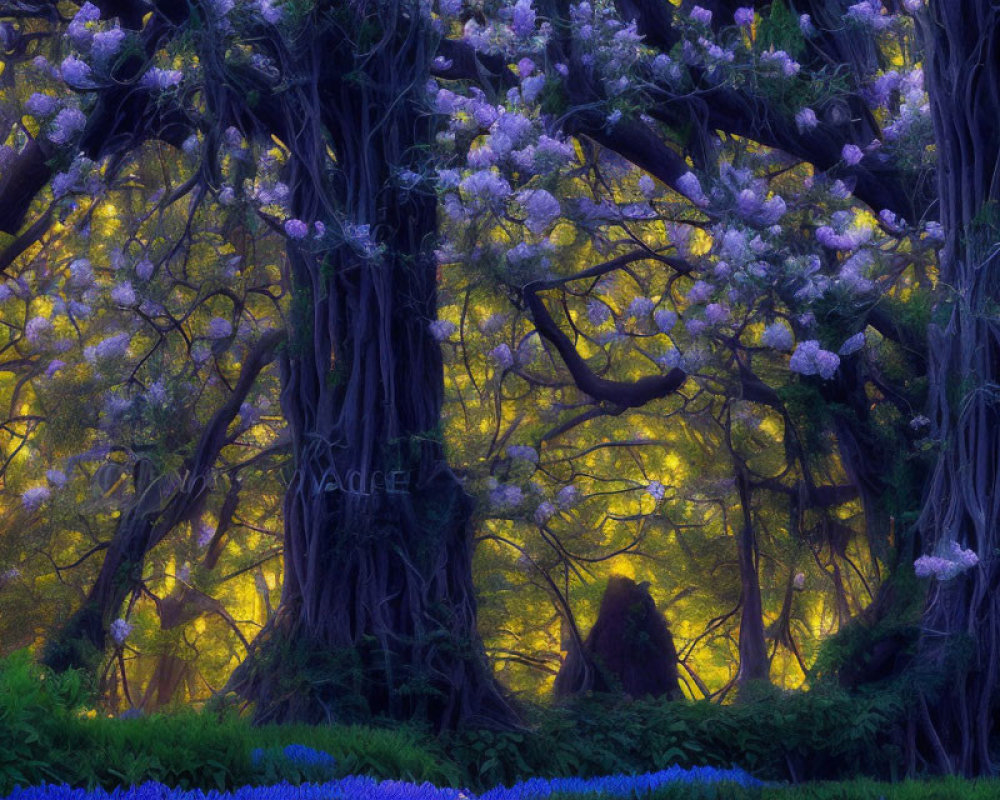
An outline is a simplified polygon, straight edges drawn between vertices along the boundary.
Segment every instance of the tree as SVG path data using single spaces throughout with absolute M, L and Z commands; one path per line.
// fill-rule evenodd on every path
M 418 3 L 382 1 L 295 7 L 157 3 L 147 18 L 143 4 L 83 5 L 67 29 L 75 53 L 61 65 L 61 78 L 80 95 L 82 106 L 52 118 L 43 141 L 29 135 L 0 182 L 4 201 L 3 230 L 18 233 L 32 199 L 54 175 L 47 161 L 56 144 L 119 167 L 133 148 L 152 137 L 197 152 L 200 161 L 189 179 L 198 204 L 210 196 L 251 211 L 244 181 L 258 181 L 255 204 L 264 222 L 283 232 L 288 242 L 287 284 L 293 296 L 288 344 L 282 352 L 282 405 L 291 433 L 295 469 L 285 502 L 285 578 L 280 609 L 231 685 L 256 704 L 258 719 L 340 719 L 385 713 L 401 717 L 423 716 L 441 728 L 471 720 L 508 722 L 512 714 L 488 672 L 477 633 L 470 567 L 469 499 L 444 461 L 439 429 L 442 382 L 440 349 L 434 334 L 437 266 L 432 255 L 436 225 L 435 195 L 419 185 L 434 122 L 419 101 L 435 43 L 428 18 Z M 4 27 L 22 60 L 43 34 L 59 32 L 57 9 L 44 3 L 12 9 L 10 18 L 28 21 Z M 46 223 L 31 226 L 12 246 L 18 252 L 37 241 Z M 189 62 L 188 71 L 153 65 L 169 53 Z M 149 520 L 141 519 L 143 547 L 128 562 L 147 552 Z M 121 592 L 102 608 L 100 630 Z M 232 43 L 253 41 L 254 57 Z M 277 158 L 264 152 L 275 139 L 280 144 Z
M 1000 366 L 1000 344 L 995 313 L 1000 262 L 1000 218 L 997 213 L 1000 200 L 1000 133 L 993 121 L 1000 93 L 1000 10 L 994 2 L 972 2 L 959 7 L 935 0 L 918 16 L 939 162 L 937 181 L 941 219 L 945 232 L 934 320 L 929 330 L 931 432 L 939 446 L 939 455 L 929 485 L 919 529 L 921 545 L 944 563 L 927 559 L 923 568 L 938 578 L 929 590 L 920 649 L 928 667 L 937 672 L 940 682 L 920 697 L 920 731 L 940 770 L 968 775 L 993 772 L 990 744 L 998 698 L 998 659 L 1000 655 L 1000 607 L 995 589 L 997 566 L 1000 430 L 996 404 L 996 383 Z M 956 576 L 956 554 L 967 563 L 979 556 L 979 565 Z

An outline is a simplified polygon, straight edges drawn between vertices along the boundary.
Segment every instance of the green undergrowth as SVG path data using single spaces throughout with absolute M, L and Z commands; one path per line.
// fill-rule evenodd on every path
M 902 755 L 898 747 L 902 702 L 892 691 L 860 697 L 829 689 L 787 694 L 767 687 L 738 705 L 720 706 L 702 702 L 655 703 L 589 698 L 571 705 L 530 711 L 524 731 L 466 731 L 435 737 L 414 727 L 390 723 L 380 726 L 252 726 L 234 715 L 186 713 L 121 719 L 102 717 L 90 710 L 88 689 L 76 673 L 56 675 L 37 667 L 27 652 L 0 661 L 0 798 L 17 786 L 56 782 L 91 788 L 155 781 L 178 788 L 225 789 L 284 781 L 295 783 L 318 778 L 275 754 L 293 743 L 329 753 L 336 760 L 326 779 L 358 774 L 481 791 L 535 777 L 589 777 L 650 772 L 673 766 L 739 767 L 773 785 L 763 789 L 687 785 L 652 797 L 815 798 L 897 798 L 1000 797 L 1000 783 L 875 784 L 864 779 L 901 779 Z M 811 783 L 785 790 L 779 784 L 858 778 L 854 783 Z M 251 758 L 256 749 L 266 757 Z
M 155 781 L 178 788 L 224 789 L 281 780 L 298 782 L 307 778 L 292 764 L 283 764 L 281 772 L 268 774 L 252 764 L 251 751 L 302 743 L 335 756 L 335 778 L 354 773 L 452 786 L 459 776 L 456 767 L 442 756 L 435 742 L 413 730 L 352 726 L 253 726 L 231 714 L 222 716 L 189 712 L 118 719 L 95 715 L 88 707 L 88 690 L 77 673 L 54 674 L 36 666 L 26 650 L 0 661 L 0 798 L 17 786 L 56 783 L 92 788 Z
M 512 783 L 529 776 L 588 778 L 607 774 L 655 771 L 672 765 L 725 767 L 738 766 L 764 780 L 793 782 L 866 776 L 894 779 L 902 776 L 902 754 L 896 743 L 903 706 L 898 694 L 890 691 L 855 697 L 833 688 L 787 693 L 763 685 L 741 704 L 724 706 L 705 702 L 629 702 L 591 698 L 566 707 L 545 709 L 529 720 L 531 732 L 511 733 L 468 731 L 445 736 L 446 750 L 462 771 L 463 784 L 475 788 Z

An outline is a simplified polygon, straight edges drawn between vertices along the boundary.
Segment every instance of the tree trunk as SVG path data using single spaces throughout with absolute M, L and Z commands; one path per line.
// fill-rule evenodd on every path
M 387 715 L 398 719 L 423 718 L 439 729 L 467 723 L 508 724 L 514 716 L 492 677 L 476 627 L 476 603 L 472 581 L 471 500 L 446 464 L 441 433 L 443 374 L 441 350 L 429 327 L 437 312 L 436 194 L 423 183 L 410 189 L 399 187 L 399 172 L 427 173 L 419 149 L 433 140 L 434 122 L 420 102 L 434 48 L 416 4 L 397 0 L 367 0 L 341 12 L 342 39 L 314 38 L 312 48 L 298 54 L 303 74 L 316 76 L 317 86 L 288 95 L 288 115 L 306 121 L 292 132 L 290 176 L 295 216 L 305 221 L 324 220 L 328 230 L 341 229 L 336 245 L 289 241 L 288 257 L 295 303 L 289 347 L 282 360 L 282 403 L 292 436 L 295 469 L 285 500 L 285 579 L 280 608 L 229 685 L 256 705 L 256 721 L 344 721 Z M 320 121 L 335 151 L 337 173 L 327 180 L 326 144 Z M 364 53 L 356 52 L 362 30 L 377 43 Z
M 769 680 L 770 662 L 767 653 L 758 567 L 759 553 L 753 523 L 749 480 L 744 466 L 736 465 L 738 486 L 743 518 L 743 524 L 738 535 L 738 553 L 741 584 L 741 612 L 739 638 L 739 667 L 737 682 L 741 688 L 751 681 Z
M 995 312 L 1000 298 L 1000 213 L 1000 126 L 996 123 L 1000 97 L 1000 8 L 991 0 L 972 0 L 959 4 L 934 0 L 920 16 L 920 31 L 927 55 L 924 66 L 937 142 L 941 220 L 947 236 L 940 266 L 941 295 L 930 334 L 930 372 L 932 431 L 942 448 L 929 487 L 919 528 L 924 551 L 930 552 L 954 542 L 979 554 L 978 566 L 950 580 L 933 582 L 928 596 L 919 651 L 920 661 L 939 679 L 919 693 L 919 743 L 942 771 L 973 774 L 992 773 L 989 743 L 996 707 L 997 671 L 1000 664 L 1000 594 L 996 589 L 1000 573 L 995 555 L 1000 544 L 1000 413 L 997 385 L 1000 380 L 1000 323 Z

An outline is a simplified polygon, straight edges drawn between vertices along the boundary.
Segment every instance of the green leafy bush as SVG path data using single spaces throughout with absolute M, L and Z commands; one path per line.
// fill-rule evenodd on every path
M 738 705 L 720 706 L 705 702 L 627 702 L 610 698 L 591 697 L 569 706 L 543 711 L 530 732 L 465 731 L 446 736 L 446 751 L 462 770 L 462 784 L 479 789 L 502 783 L 508 785 L 530 776 L 565 777 L 591 777 L 615 773 L 655 771 L 673 765 L 738 766 L 768 780 L 804 780 L 869 774 L 890 778 L 902 759 L 892 735 L 903 708 L 894 692 L 855 697 L 829 687 L 806 693 L 784 693 L 765 685 Z
M 278 748 L 299 743 L 331 754 L 336 760 L 336 775 L 366 774 L 378 777 L 451 784 L 457 779 L 458 770 L 445 759 L 429 738 L 407 729 L 390 730 L 359 727 L 273 726 L 254 728 L 238 717 L 191 713 L 118 719 L 99 716 L 86 707 L 90 696 L 78 673 L 55 674 L 36 665 L 26 650 L 0 661 L 0 798 L 16 787 L 51 782 L 91 788 L 154 781 L 178 788 L 226 789 L 249 784 L 284 781 L 297 783 L 312 777 L 308 770 L 283 760 L 254 767 L 250 754 L 256 749 Z

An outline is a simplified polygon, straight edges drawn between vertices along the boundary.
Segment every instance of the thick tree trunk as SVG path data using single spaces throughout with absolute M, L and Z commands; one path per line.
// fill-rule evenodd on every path
M 995 554 L 1000 543 L 1000 410 L 997 385 L 1000 381 L 1000 321 L 995 313 L 1000 296 L 1000 127 L 996 124 L 1000 97 L 1000 9 L 994 0 L 972 0 L 958 4 L 943 0 L 932 0 L 919 22 L 926 54 L 925 69 L 938 150 L 941 220 L 947 236 L 940 267 L 941 296 L 930 338 L 932 430 L 942 449 L 929 486 L 920 527 L 925 552 L 954 542 L 979 554 L 980 565 L 950 580 L 935 581 L 928 595 L 919 654 L 922 663 L 940 680 L 920 693 L 916 744 L 940 770 L 974 775 L 993 771 L 989 745 L 997 704 L 997 681 L 1000 664 L 1000 572 Z
M 434 125 L 421 101 L 434 47 L 414 2 L 368 0 L 343 12 L 341 40 L 314 39 L 312 50 L 299 53 L 303 73 L 317 77 L 316 91 L 302 91 L 288 100 L 290 118 L 307 121 L 293 132 L 290 181 L 295 215 L 306 222 L 324 218 L 328 229 L 341 228 L 336 246 L 289 242 L 290 281 L 297 300 L 289 349 L 283 357 L 282 403 L 292 435 L 295 469 L 285 500 L 285 581 L 279 611 L 229 685 L 255 704 L 257 721 L 364 719 L 374 715 L 425 719 L 439 729 L 469 723 L 508 724 L 514 717 L 491 675 L 476 627 L 476 606 L 471 570 L 470 499 L 446 464 L 440 428 L 443 387 L 442 352 L 429 327 L 437 313 L 436 197 L 430 186 L 399 187 L 400 171 L 425 172 L 419 148 L 433 140 Z M 337 176 L 327 182 L 326 141 L 318 123 L 328 132 L 336 155 Z M 377 41 L 366 53 L 356 53 L 359 31 Z

